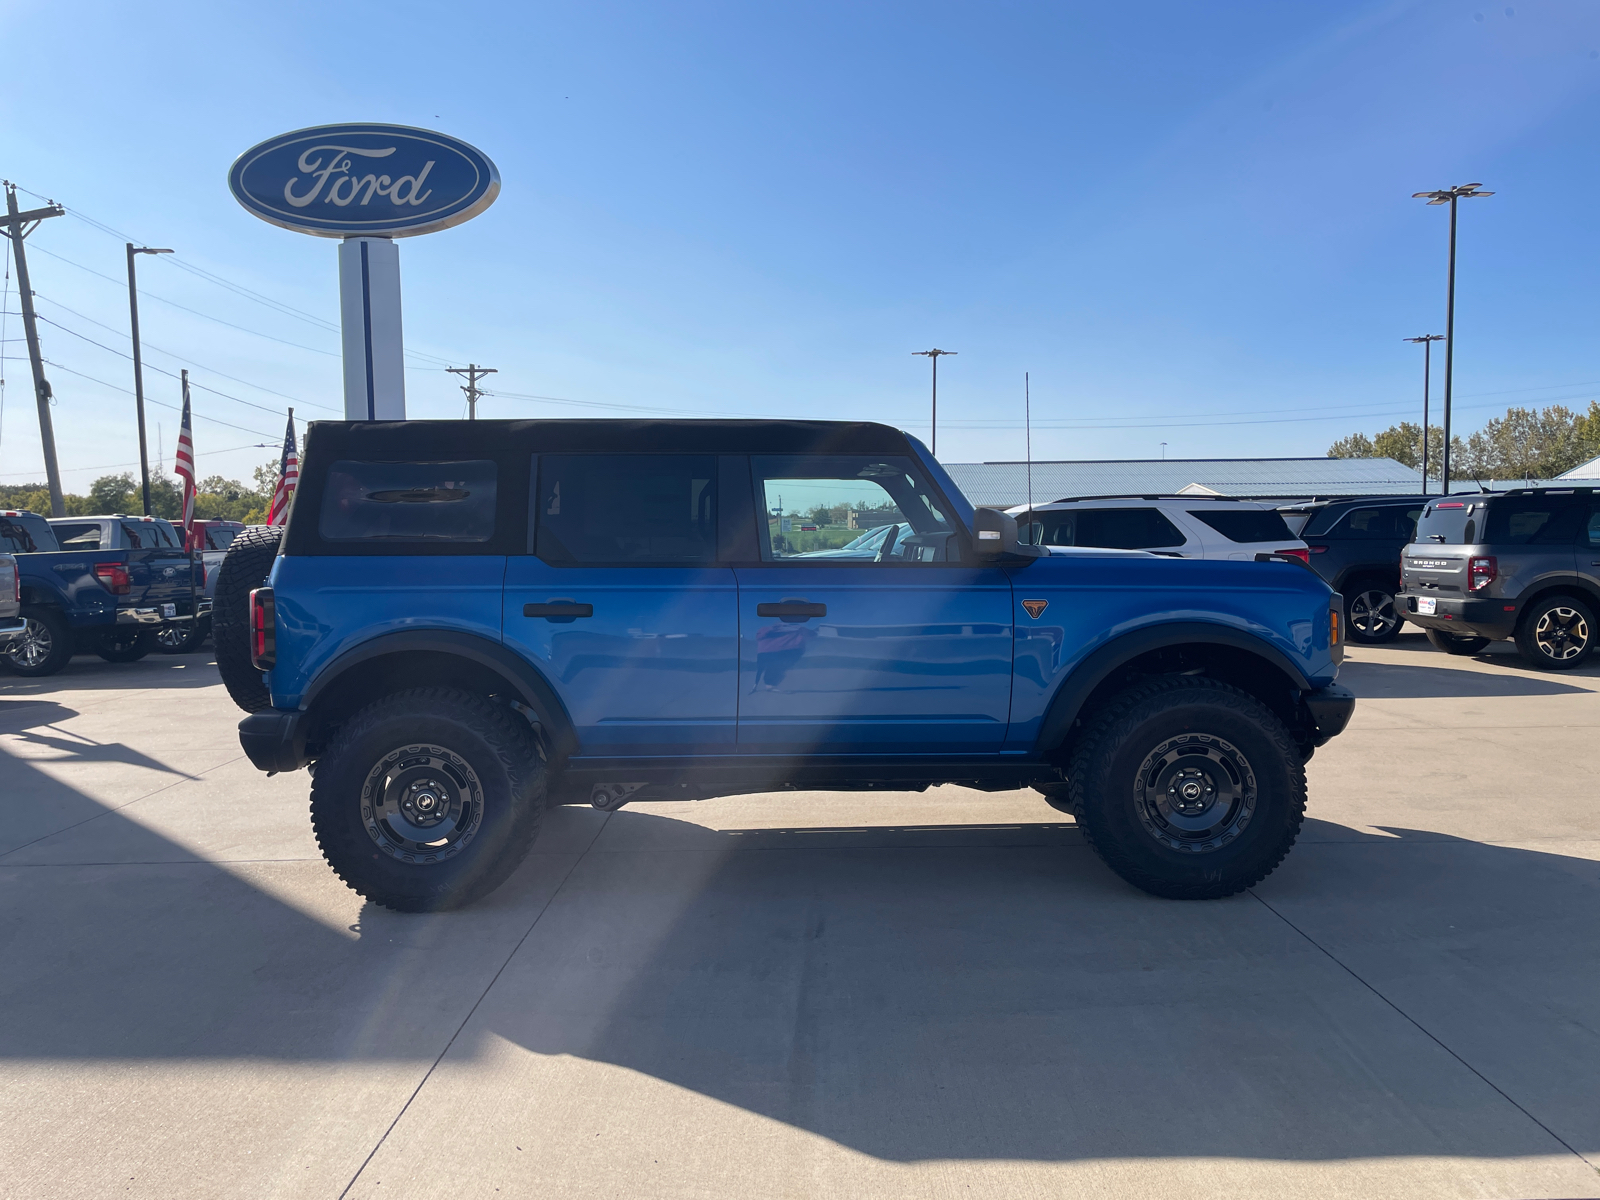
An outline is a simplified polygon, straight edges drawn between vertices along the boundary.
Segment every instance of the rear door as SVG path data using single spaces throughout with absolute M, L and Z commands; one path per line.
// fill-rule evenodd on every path
M 1600 593 L 1600 495 L 1593 495 L 1588 498 L 1586 522 L 1579 539 L 1577 565 L 1580 576 Z
M 1008 727 L 1012 654 L 1012 594 L 1009 579 L 999 567 L 966 564 L 952 520 L 913 461 L 896 455 L 754 456 L 752 462 L 760 562 L 739 565 L 739 750 L 750 754 L 865 754 L 998 752 Z M 809 546 L 867 522 L 899 526 L 868 561 L 809 557 Z
M 535 462 L 531 552 L 508 559 L 503 616 L 505 643 L 540 666 L 572 718 L 583 756 L 666 756 L 732 752 L 736 738 L 737 588 L 733 568 L 718 562 L 719 493 L 717 456 L 686 454 L 564 454 L 539 456 Z

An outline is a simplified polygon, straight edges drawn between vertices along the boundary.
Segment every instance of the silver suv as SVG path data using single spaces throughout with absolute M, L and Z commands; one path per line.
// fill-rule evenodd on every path
M 1492 494 L 1460 494 L 1431 500 L 1419 520 L 1414 541 L 1403 550 L 1401 590 L 1395 605 L 1406 619 L 1422 627 L 1435 647 L 1457 654 L 1477 654 L 1492 640 L 1514 638 L 1524 660 L 1542 669 L 1565 670 L 1580 666 L 1594 650 L 1600 606 L 1600 493 L 1587 488 L 1527 488 Z
M 1244 561 L 1288 557 L 1310 566 L 1306 543 L 1294 535 L 1274 505 L 1215 497 L 1143 495 L 1139 496 L 1066 498 L 1052 502 L 1008 509 L 1018 522 L 1022 540 L 1030 544 L 1140 550 L 1169 557 Z

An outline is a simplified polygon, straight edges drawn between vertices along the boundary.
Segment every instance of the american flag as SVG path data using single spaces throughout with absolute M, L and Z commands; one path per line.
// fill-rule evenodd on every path
M 280 472 L 269 510 L 268 525 L 280 525 L 286 522 L 291 500 L 298 483 L 298 460 L 293 420 L 293 410 L 289 409 L 287 430 L 280 465 Z
M 196 482 L 191 423 L 191 412 L 188 373 L 186 369 L 182 373 L 182 391 L 183 401 L 181 427 L 177 444 L 175 472 L 183 481 L 183 497 L 182 520 L 186 544 L 191 532 L 196 491 Z

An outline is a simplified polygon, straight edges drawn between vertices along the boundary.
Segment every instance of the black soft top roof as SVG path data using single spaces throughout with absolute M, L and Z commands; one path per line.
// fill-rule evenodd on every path
M 740 453 L 773 454 L 861 453 L 910 454 L 907 435 L 891 427 L 873 422 L 765 420 L 710 420 L 560 419 L 556 420 L 422 420 L 398 422 L 315 421 L 308 426 L 306 450 L 324 461 L 323 455 L 424 460 L 442 455 L 487 454 L 510 449 L 532 453 L 599 452 L 634 453 Z

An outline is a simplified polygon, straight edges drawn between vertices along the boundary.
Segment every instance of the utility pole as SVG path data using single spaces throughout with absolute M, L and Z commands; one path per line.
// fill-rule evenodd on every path
M 66 516 L 50 410 L 52 390 L 44 375 L 41 351 L 37 332 L 31 285 L 25 256 L 24 239 L 43 219 L 64 215 L 64 208 L 52 203 L 42 208 L 19 212 L 14 184 L 5 180 L 7 211 L 3 224 L 13 244 L 17 267 L 20 303 L 26 341 L 33 377 L 40 427 L 41 444 L 44 457 L 53 518 Z
M 1449 494 L 1450 483 L 1451 429 L 1454 342 L 1453 327 L 1455 292 L 1457 212 L 1459 198 L 1479 198 L 1493 195 L 1493 191 L 1483 191 L 1481 183 L 1471 183 L 1450 188 L 1413 194 L 1413 198 L 1425 198 L 1430 206 L 1449 204 L 1450 213 L 1447 299 L 1446 355 L 1442 463 L 1442 494 Z
M 1424 345 L 1425 355 L 1423 420 L 1422 457 L 1423 494 L 1428 495 L 1429 441 L 1430 436 L 1429 423 L 1429 411 L 1431 343 L 1435 341 L 1444 340 L 1444 335 L 1423 335 L 1402 340 L 1412 343 L 1420 343 Z
M 469 382 L 460 388 L 468 397 L 469 411 L 469 420 L 475 420 L 477 400 L 486 393 L 477 387 L 477 378 L 490 374 L 497 373 L 497 369 L 485 368 L 469 363 L 468 368 L 447 368 L 448 372 L 466 376 Z
M 940 356 L 954 355 L 959 352 L 949 351 L 935 348 L 928 351 L 912 352 L 916 356 L 925 356 L 930 357 L 932 365 L 932 431 L 930 452 L 936 457 L 937 453 L 937 361 Z
M 152 516 L 142 376 L 141 349 L 137 303 L 135 256 L 139 254 L 162 254 L 173 253 L 172 249 L 159 249 L 136 247 L 130 242 L 126 246 L 132 346 L 143 502 L 143 515 Z

